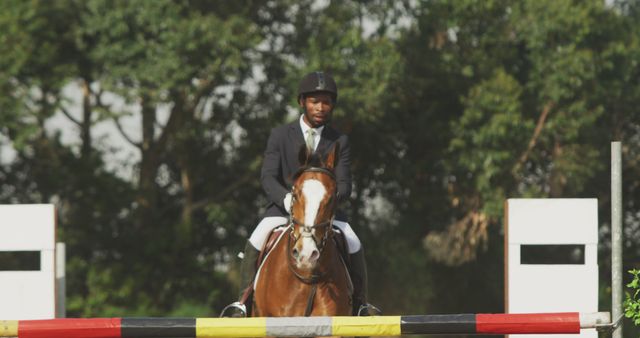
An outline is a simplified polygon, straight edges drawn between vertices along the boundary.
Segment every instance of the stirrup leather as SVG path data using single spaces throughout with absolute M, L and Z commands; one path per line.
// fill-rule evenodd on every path
M 247 317 L 247 309 L 245 304 L 237 301 L 226 306 L 222 311 L 220 315 L 220 318 L 225 317 L 230 317 L 225 315 L 228 310 L 236 309 L 235 310 L 240 313 L 235 315 L 233 314 L 232 313 L 231 317 L 240 317 L 244 318 Z
M 377 307 L 371 304 L 367 303 L 360 305 L 359 310 L 358 308 L 357 316 L 377 316 L 382 314 L 382 311 Z

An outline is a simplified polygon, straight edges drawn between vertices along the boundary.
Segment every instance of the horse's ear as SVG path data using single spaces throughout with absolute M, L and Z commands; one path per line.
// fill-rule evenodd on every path
M 301 145 L 298 156 L 298 158 L 300 166 L 306 166 L 309 160 L 310 156 L 310 154 L 306 145 L 307 144 L 302 144 L 304 145 Z
M 326 164 L 325 164 L 328 169 L 333 170 L 337 164 L 338 160 L 338 156 L 340 149 L 340 143 L 336 142 L 330 151 L 328 155 L 326 160 Z

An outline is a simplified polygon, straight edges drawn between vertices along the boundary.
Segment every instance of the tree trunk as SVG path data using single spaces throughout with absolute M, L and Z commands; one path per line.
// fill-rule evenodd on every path
M 81 158 L 85 160 L 89 158 L 91 154 L 92 150 L 91 128 L 92 124 L 92 117 L 91 94 L 90 85 L 91 81 L 88 79 L 83 79 L 82 83 L 83 103 L 82 101 L 83 117 L 80 122 L 81 136 Z
M 146 228 L 149 223 L 153 221 L 153 210 L 156 208 L 157 194 L 155 183 L 158 167 L 158 149 L 154 139 L 154 127 L 156 119 L 156 114 L 154 105 L 149 101 L 147 97 L 142 97 L 142 132 L 141 159 L 138 180 L 139 185 L 136 200 L 138 204 L 139 212 L 139 217 L 137 226 L 140 228 Z
M 558 165 L 563 159 L 563 148 L 559 141 L 556 139 L 553 149 L 552 153 L 552 157 L 554 164 L 550 174 L 549 181 L 549 197 L 554 198 L 558 198 L 563 197 L 564 189 L 567 183 L 567 179 L 560 165 Z

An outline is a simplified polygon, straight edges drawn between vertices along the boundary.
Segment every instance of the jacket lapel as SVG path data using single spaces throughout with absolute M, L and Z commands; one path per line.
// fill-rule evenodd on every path
M 296 155 L 297 160 L 297 154 L 301 146 L 305 143 L 303 134 L 299 124 L 299 120 L 297 119 L 293 121 L 293 122 L 289 124 L 289 138 L 292 152 Z
M 325 126 L 322 132 L 320 141 L 316 150 L 319 154 L 325 155 L 327 152 L 329 147 L 335 140 L 335 136 L 330 126 L 326 125 Z

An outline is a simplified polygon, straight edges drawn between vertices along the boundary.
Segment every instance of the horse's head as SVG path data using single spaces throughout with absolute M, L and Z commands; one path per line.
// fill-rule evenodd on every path
M 291 219 L 292 223 L 291 237 L 293 245 L 289 247 L 291 258 L 298 269 L 315 269 L 327 241 L 332 235 L 332 223 L 337 202 L 336 193 L 336 182 L 333 170 L 336 162 L 340 144 L 336 144 L 331 150 L 326 159 L 321 159 L 317 155 L 308 153 L 306 146 L 301 147 L 299 157 L 301 168 L 294 177 L 292 192 Z

